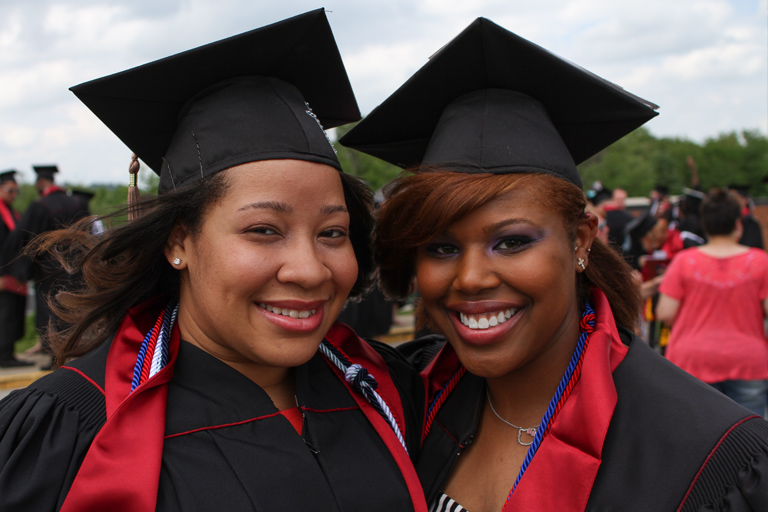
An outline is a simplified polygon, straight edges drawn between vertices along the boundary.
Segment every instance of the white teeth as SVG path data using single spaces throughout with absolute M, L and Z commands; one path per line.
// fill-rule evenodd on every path
M 259 303 L 258 306 L 277 315 L 288 316 L 292 318 L 307 318 L 315 314 L 317 310 L 316 309 L 310 310 L 295 310 L 284 308 L 277 308 L 267 305 L 263 303 Z
M 517 308 L 512 308 L 497 313 L 477 315 L 467 315 L 463 313 L 459 313 L 459 317 L 462 324 L 467 326 L 471 329 L 483 330 L 504 323 L 517 312 Z

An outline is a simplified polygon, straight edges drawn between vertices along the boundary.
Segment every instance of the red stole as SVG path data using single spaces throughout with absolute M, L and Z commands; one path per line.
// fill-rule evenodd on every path
M 9 231 L 13 231 L 15 229 L 16 221 L 20 218 L 19 214 L 11 209 L 4 201 L 0 200 L 0 218 L 7 227 Z
M 41 195 L 42 197 L 46 197 L 51 194 L 59 191 L 64 192 L 66 191 L 62 188 L 56 185 L 49 185 L 51 186 L 45 188 Z
M 130 394 L 133 370 L 143 338 L 153 325 L 166 303 L 166 298 L 155 298 L 130 309 L 118 329 L 107 357 L 105 382 L 106 422 L 95 438 L 88 451 L 62 507 L 61 512 L 85 512 L 92 511 L 129 512 L 154 511 L 156 506 L 165 427 L 167 384 L 171 379 L 180 341 L 179 327 L 174 326 L 171 336 L 168 365 Z
M 336 322 L 331 328 L 325 338 L 333 345 L 344 353 L 354 363 L 359 363 L 376 379 L 378 386 L 376 390 L 386 402 L 397 421 L 401 432 L 405 435 L 404 414 L 399 394 L 390 376 L 389 371 L 382 357 L 355 334 L 353 330 L 344 324 Z M 390 452 L 402 474 L 409 491 L 415 512 L 427 512 L 428 509 L 418 477 L 409 456 L 395 435 L 391 427 L 361 394 L 354 390 L 337 367 L 326 359 L 329 365 L 347 388 L 349 392 Z

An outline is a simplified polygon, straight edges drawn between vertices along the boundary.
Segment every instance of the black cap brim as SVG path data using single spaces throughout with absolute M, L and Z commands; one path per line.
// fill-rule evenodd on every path
M 367 153 L 404 168 L 421 164 L 442 113 L 454 100 L 472 92 L 487 89 L 506 89 L 530 96 L 542 104 L 576 164 L 582 162 L 655 116 L 658 107 L 516 35 L 484 18 L 479 18 L 437 53 L 419 71 L 340 140 L 344 145 Z M 497 134 L 498 141 L 503 141 L 506 134 Z
M 323 8 L 131 69 L 72 87 L 72 91 L 134 152 L 151 168 L 159 174 L 162 168 L 163 158 L 175 133 L 179 113 L 189 100 L 208 87 L 229 79 L 246 76 L 262 76 L 278 78 L 298 88 L 324 128 L 330 128 L 358 120 L 360 114 L 342 61 Z

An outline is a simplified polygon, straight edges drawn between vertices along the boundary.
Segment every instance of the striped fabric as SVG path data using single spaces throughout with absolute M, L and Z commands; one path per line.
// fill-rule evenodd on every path
M 469 512 L 455 501 L 445 494 L 441 493 L 435 502 L 430 509 L 430 512 Z

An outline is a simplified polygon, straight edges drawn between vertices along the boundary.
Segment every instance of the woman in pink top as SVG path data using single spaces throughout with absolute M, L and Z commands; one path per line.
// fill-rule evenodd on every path
M 737 402 L 764 417 L 768 398 L 768 341 L 765 333 L 764 318 L 768 312 L 768 255 L 765 251 L 737 244 L 742 232 L 739 201 L 734 195 L 724 190 L 717 190 L 709 195 L 702 206 L 702 223 L 709 239 L 707 244 L 680 252 L 667 270 L 660 288 L 661 293 L 656 312 L 660 320 L 672 324 L 671 336 L 666 353 L 668 359 L 691 374 L 715 387 Z

